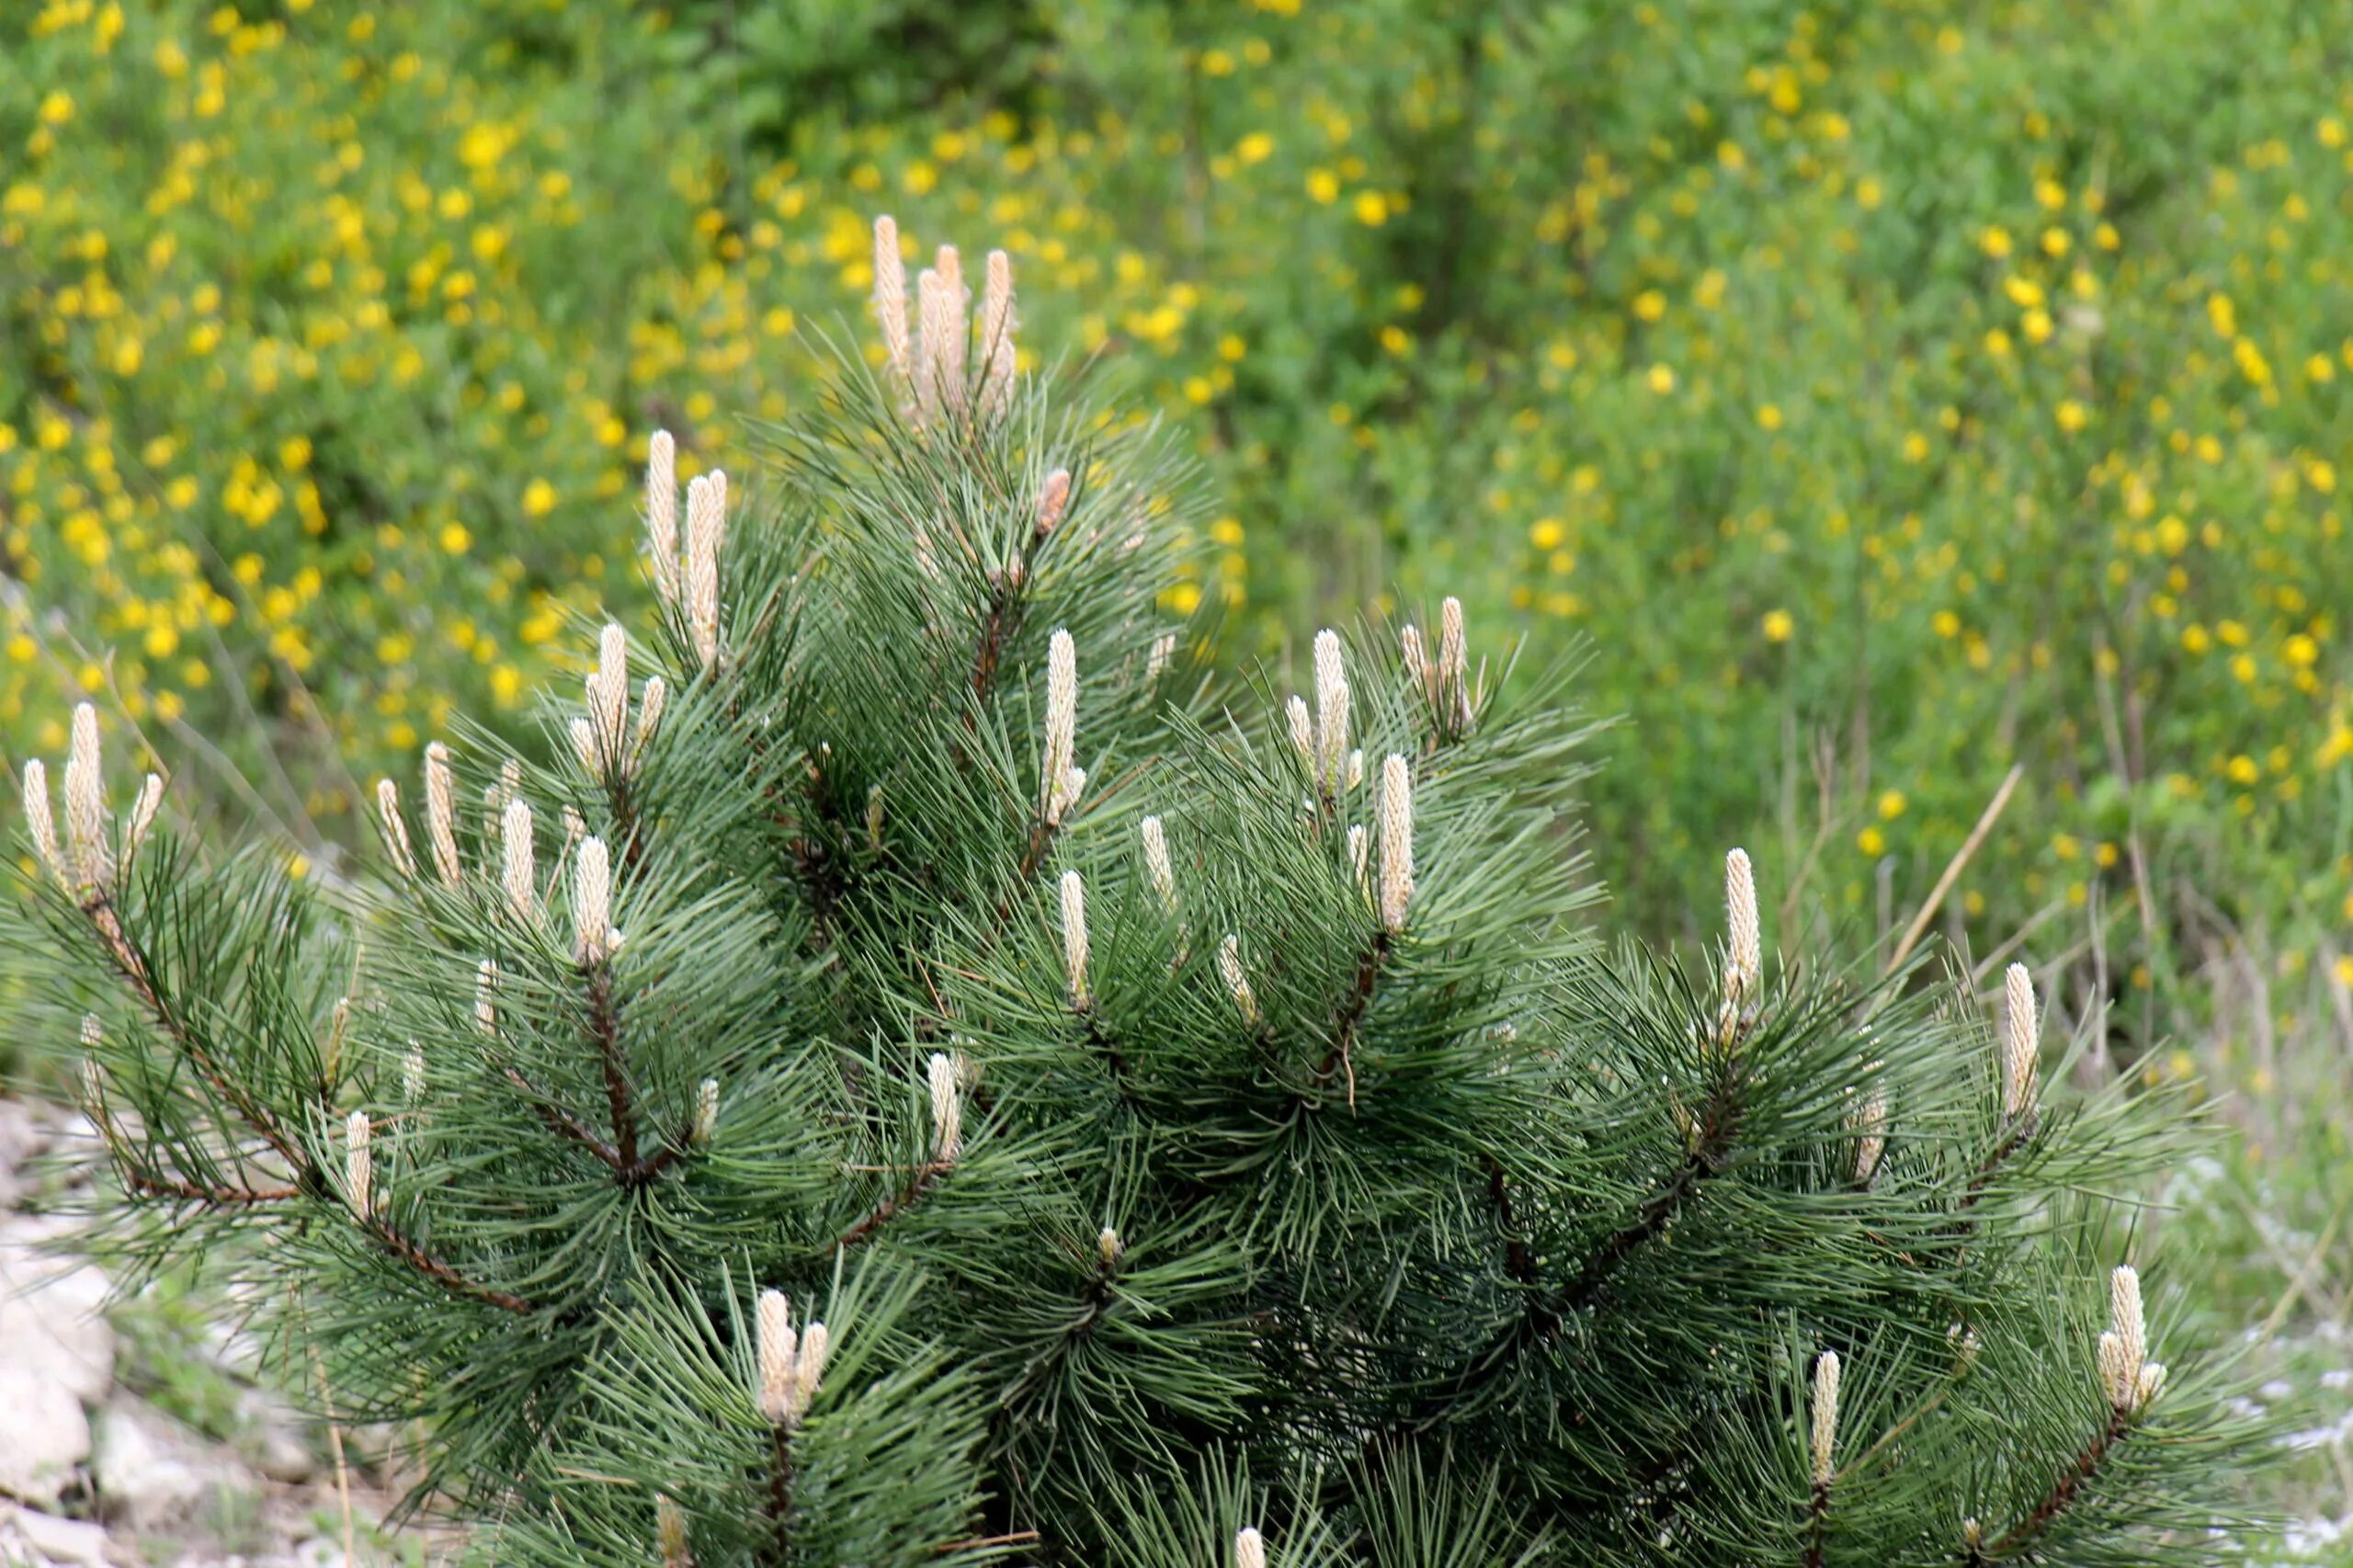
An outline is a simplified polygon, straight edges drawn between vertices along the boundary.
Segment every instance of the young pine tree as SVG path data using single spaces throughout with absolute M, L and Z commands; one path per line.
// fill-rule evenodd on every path
M 848 358 L 814 413 L 776 434 L 776 493 L 747 506 L 716 472 L 677 492 L 670 438 L 654 437 L 643 506 L 656 618 L 602 629 L 580 699 L 549 699 L 544 758 L 509 755 L 479 732 L 428 748 L 414 786 L 381 785 L 381 877 L 336 889 L 179 838 L 158 822 L 159 781 L 110 817 L 96 716 L 76 710 L 59 830 L 40 762 L 24 778 L 43 937 L 21 979 L 85 1053 L 85 1095 L 113 1176 L 97 1229 L 133 1266 L 195 1258 L 251 1286 L 244 1299 L 333 1419 L 384 1424 L 415 1449 L 420 1502 L 472 1522 L 479 1560 L 502 1564 L 1118 1564 L 1136 1568 L 1347 1564 L 2191 1562 L 2216 1558 L 2239 1437 L 2223 1420 L 2210 1363 L 2143 1294 L 2111 1193 L 2171 1153 L 2172 1104 L 2046 1094 L 2036 996 L 2020 968 L 1992 1028 L 1962 972 L 1886 979 L 1775 955 L 1745 856 L 1729 856 L 1724 942 L 1702 972 L 1589 941 L 1568 812 L 1588 733 L 1562 682 L 1475 657 L 1461 614 L 1314 639 L 1311 691 L 1220 690 L 1203 666 L 1203 631 L 1165 613 L 1199 531 L 1195 492 L 1154 430 L 1017 371 L 1008 266 L 989 256 L 976 324 L 952 249 L 921 275 L 911 325 L 895 230 L 877 225 L 879 366 Z

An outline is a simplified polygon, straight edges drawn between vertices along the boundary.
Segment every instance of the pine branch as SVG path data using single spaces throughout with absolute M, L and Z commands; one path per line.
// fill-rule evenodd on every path
M 790 1560 L 790 1519 L 794 1471 L 788 1428 L 780 1425 L 771 1427 L 766 1494 L 763 1506 L 768 1538 L 760 1546 L 756 1560 L 766 1568 L 785 1568 Z
M 301 1196 L 301 1188 L 292 1185 L 266 1187 L 227 1187 L 163 1176 L 127 1162 L 117 1167 L 127 1187 L 143 1196 L 222 1207 L 244 1207 L 290 1200 Z
M 256 1132 L 294 1169 L 298 1182 L 282 1196 L 291 1198 L 318 1180 L 317 1174 L 274 1115 L 228 1077 L 153 979 L 149 965 L 126 933 L 108 894 L 102 890 L 90 895 L 82 906 L 115 970 L 188 1061 Z M 522 1298 L 477 1284 L 386 1221 L 370 1215 L 359 1220 L 361 1230 L 387 1252 L 451 1290 L 522 1315 L 533 1310 Z M 281 1200 L 273 1188 L 229 1188 L 225 1202 L 240 1203 L 239 1192 L 256 1193 L 255 1202 Z
M 1804 1568 L 1823 1568 L 1825 1533 L 1831 1487 L 1829 1482 L 1818 1480 L 1813 1483 L 1809 1506 L 1809 1543 L 1803 1558 Z
M 835 1240 L 834 1245 L 836 1252 L 860 1244 L 881 1227 L 919 1200 L 935 1182 L 954 1165 L 951 1160 L 935 1159 L 918 1168 L 915 1176 L 905 1187 L 885 1199 L 873 1211 Z
M 1711 1094 L 1691 1150 L 1666 1184 L 1643 1202 L 1631 1221 L 1609 1235 L 1586 1260 L 1574 1280 L 1559 1295 L 1559 1312 L 1565 1312 L 1587 1305 L 1599 1297 L 1620 1263 L 1665 1231 L 1698 1189 L 1701 1181 L 1716 1174 L 1731 1149 L 1738 1126 L 1737 1089 L 1740 1080 L 1736 1067 L 1727 1062 Z
M 302 1178 L 309 1173 L 310 1164 L 277 1117 L 235 1082 L 207 1050 L 187 1020 L 156 984 L 145 958 L 129 937 L 107 892 L 99 888 L 80 905 L 112 967 L 181 1054 L 216 1095 Z M 244 1156 L 232 1153 L 241 1167 Z
M 1971 1178 L 1959 1208 L 1965 1211 L 1977 1204 L 2006 1162 L 2033 1140 L 2039 1126 L 2039 1112 L 2030 1108 L 2015 1121 L 2005 1138 L 1987 1156 Z
M 1534 1260 L 1531 1250 L 1518 1228 L 1514 1209 L 1501 1162 L 1491 1154 L 1486 1157 L 1489 1173 L 1489 1193 L 1491 1202 L 1496 1212 L 1499 1229 L 1506 1238 L 1506 1267 L 1512 1278 L 1523 1286 L 1532 1286 L 1536 1283 Z
M 1026 548 L 1017 551 L 1010 565 L 989 572 L 990 594 L 975 648 L 970 682 L 976 707 L 965 716 L 968 733 L 975 729 L 977 707 L 988 699 L 1002 661 L 1005 644 L 1018 628 L 1023 608 L 1019 593 L 1031 575 L 1032 557 L 1048 536 L 1051 524 L 1042 517 L 1032 528 Z M 974 553 L 967 543 L 967 555 Z
M 610 1117 L 615 1170 L 626 1185 L 642 1186 L 649 1174 L 639 1157 L 638 1127 L 625 1051 L 620 1040 L 619 1022 L 612 996 L 610 965 L 600 961 L 590 971 L 588 989 L 590 1032 L 597 1047 L 603 1074 Z
M 818 758 L 813 756 L 808 762 L 809 783 L 808 801 L 819 825 L 831 830 L 825 837 L 816 835 L 807 820 L 787 811 L 772 790 L 773 822 L 781 828 L 800 830 L 786 841 L 795 873 L 807 892 L 813 923 L 820 948 L 832 949 L 835 912 L 848 890 L 848 881 L 835 849 L 841 818 L 838 800 Z M 756 756 L 765 763 L 767 750 L 763 736 L 751 739 Z
M 1505 1330 L 1474 1364 L 1491 1368 L 1529 1342 L 1554 1338 L 1568 1315 L 1600 1300 L 1618 1267 L 1629 1256 L 1666 1230 L 1707 1178 L 1716 1174 L 1733 1146 L 1739 1120 L 1738 1090 L 1741 1081 L 1736 1063 L 1727 1055 L 1688 1153 L 1666 1182 L 1642 1203 L 1631 1220 L 1611 1233 L 1588 1255 L 1567 1283 L 1546 1295 L 1533 1296 L 1523 1317 Z
M 991 592 L 975 648 L 970 682 L 975 703 L 966 715 L 967 732 L 976 729 L 978 709 L 989 697 L 1001 663 L 1004 646 L 1019 619 L 1018 587 L 1006 573 L 992 574 Z
M 2109 1418 L 2100 1431 L 2060 1474 L 2051 1489 L 2025 1518 L 1990 1544 L 1986 1553 L 1997 1560 L 2032 1543 L 2067 1510 L 2094 1479 L 2131 1427 L 2130 1418 L 2124 1411 L 2112 1409 Z
M 101 1097 L 88 1108 L 119 1176 L 130 1190 L 142 1196 L 220 1207 L 243 1207 L 291 1199 L 302 1195 L 300 1186 L 287 1185 L 258 1188 L 248 1186 L 226 1186 L 161 1174 L 134 1155 Z
M 641 869 L 644 853 L 631 768 L 625 761 L 608 760 L 602 769 L 608 808 L 613 823 L 612 836 L 618 841 L 620 852 L 619 872 L 623 879 L 632 877 Z
M 529 1102 L 534 1112 L 558 1136 L 581 1146 L 619 1175 L 627 1170 L 617 1152 L 572 1114 L 564 1110 L 511 1065 L 502 1065 L 502 1074 Z
M 1023 853 L 1016 868 L 1017 884 L 1025 885 L 1034 881 L 1042 868 L 1058 835 L 1059 825 L 1040 814 L 1033 821 Z M 1000 925 L 1009 913 L 1009 907 L 1000 906 L 998 917 Z
M 518 1315 L 528 1315 L 535 1310 L 529 1301 L 475 1282 L 381 1217 L 371 1215 L 358 1218 L 359 1228 L 386 1251 L 405 1262 L 453 1293 L 477 1300 Z
M 1127 1059 L 1113 1037 L 1104 1027 L 1099 1014 L 1091 1005 L 1077 1009 L 1089 1044 L 1101 1057 L 1115 1084 L 1119 1085 L 1122 1095 L 1126 1094 Z
M 1371 1002 L 1381 968 L 1391 952 L 1392 935 L 1385 926 L 1377 928 L 1359 958 L 1350 988 L 1336 1012 L 1332 1048 L 1315 1072 L 1318 1085 L 1328 1083 L 1335 1070 L 1345 1070 L 1349 1109 L 1353 1112 L 1356 1107 L 1356 1083 L 1352 1057 L 1352 1042 Z
M 1117 1267 L 1115 1259 L 1101 1260 L 1089 1280 L 1078 1313 L 1052 1344 L 1031 1357 L 1018 1376 L 999 1397 L 997 1416 L 992 1421 L 992 1428 L 999 1428 L 1032 1387 L 1077 1346 L 1092 1335 L 1117 1297 L 1113 1288 Z

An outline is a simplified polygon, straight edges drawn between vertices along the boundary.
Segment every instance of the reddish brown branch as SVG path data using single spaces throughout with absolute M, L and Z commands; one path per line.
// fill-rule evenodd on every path
M 632 784 L 635 752 L 624 739 L 618 747 L 622 756 L 604 762 L 602 780 L 620 853 L 618 866 L 619 881 L 632 879 L 642 866 L 644 851 Z
M 404 1261 L 453 1293 L 477 1300 L 518 1315 L 532 1312 L 533 1305 L 520 1297 L 476 1283 L 380 1217 L 370 1216 L 359 1220 L 360 1229 L 388 1253 Z
M 1524 1287 L 1535 1284 L 1535 1269 L 1532 1253 L 1518 1226 L 1514 1208 L 1500 1162 L 1491 1155 L 1487 1157 L 1490 1199 L 1497 1213 L 1499 1227 L 1506 1238 L 1506 1266 L 1511 1277 Z
M 1557 1312 L 1572 1312 L 1598 1299 L 1620 1263 L 1649 1241 L 1663 1233 L 1696 1192 L 1703 1179 L 1714 1174 L 1733 1145 L 1739 1123 L 1737 1069 L 1727 1062 L 1711 1095 L 1689 1153 L 1665 1185 L 1644 1200 L 1630 1221 L 1610 1234 L 1586 1260 L 1575 1278 L 1560 1292 Z
M 165 1034 L 215 1094 L 299 1175 L 310 1165 L 276 1117 L 229 1077 L 154 983 L 144 957 L 128 937 L 106 892 L 102 889 L 90 893 L 82 907 L 113 967 Z
M 907 1186 L 886 1199 L 870 1214 L 839 1237 L 834 1244 L 837 1250 L 858 1245 L 892 1219 L 917 1202 L 935 1182 L 953 1166 L 953 1160 L 935 1159 L 919 1167 Z
M 291 1185 L 261 1188 L 215 1186 L 161 1175 L 127 1162 L 117 1167 L 127 1187 L 143 1196 L 218 1206 L 246 1206 L 290 1200 L 300 1196 L 300 1188 Z
M 248 1186 L 224 1186 L 159 1174 L 132 1153 L 102 1096 L 85 1108 L 97 1130 L 119 1178 L 131 1192 L 142 1196 L 223 1207 L 244 1206 L 291 1199 L 301 1195 L 301 1187 L 291 1185 L 257 1188 Z
M 1965 1210 L 1974 1206 L 1983 1197 L 2002 1166 L 2030 1141 L 2036 1132 L 2038 1120 L 2036 1113 L 2030 1109 L 2017 1120 L 2005 1138 L 1986 1158 L 1972 1176 L 1959 1207 Z
M 1353 1111 L 1356 1106 L 1356 1083 L 1352 1057 L 1353 1040 L 1372 999 L 1381 970 L 1391 951 L 1391 933 L 1384 927 L 1379 928 L 1360 956 L 1350 988 L 1335 1015 L 1333 1046 L 1315 1073 L 1318 1083 L 1326 1083 L 1336 1069 L 1346 1073 L 1348 1108 Z
M 612 1148 L 616 1172 L 633 1184 L 642 1180 L 642 1173 L 638 1146 L 638 1128 L 625 1051 L 620 1041 L 618 1017 L 612 999 L 610 965 L 600 961 L 589 971 L 588 990 L 590 1031 L 597 1050 L 606 1086 L 612 1133 Z
M 2131 1425 L 2125 1412 L 2112 1410 L 2104 1427 L 2061 1473 L 2051 1490 L 2027 1517 L 1987 1547 L 1987 1555 L 1998 1560 L 2030 1543 L 2057 1519 L 2097 1474 L 2117 1445 L 2127 1436 Z
M 771 1564 L 782 1568 L 790 1559 L 790 1510 L 794 1469 L 788 1428 L 780 1426 L 771 1428 L 764 1513 L 768 1537 L 758 1551 L 757 1561 L 766 1568 Z
M 501 1065 L 502 1074 L 527 1100 L 542 1122 L 560 1137 L 581 1146 L 618 1174 L 625 1169 L 616 1151 L 573 1115 L 562 1108 L 511 1065 Z
M 312 1173 L 313 1167 L 273 1114 L 231 1080 L 155 984 L 144 959 L 127 936 L 107 893 L 102 889 L 89 895 L 83 907 L 117 971 L 200 1076 L 297 1174 L 299 1186 L 283 1190 L 258 1188 L 219 1189 L 224 1201 L 267 1201 L 298 1196 L 300 1180 Z M 451 1290 L 519 1314 L 533 1310 L 524 1299 L 475 1283 L 380 1218 L 363 1218 L 360 1228 L 383 1249 Z M 215 1189 L 201 1187 L 201 1200 L 215 1200 Z
M 631 1185 L 642 1187 L 649 1184 L 665 1170 L 683 1157 L 683 1151 L 693 1141 L 690 1128 L 641 1161 L 628 1173 Z
M 1000 574 L 993 585 L 975 652 L 970 684 L 976 701 L 976 709 L 966 715 L 968 732 L 977 726 L 977 703 L 987 700 L 1001 662 L 1004 645 L 1017 617 L 1017 587 L 1008 575 Z

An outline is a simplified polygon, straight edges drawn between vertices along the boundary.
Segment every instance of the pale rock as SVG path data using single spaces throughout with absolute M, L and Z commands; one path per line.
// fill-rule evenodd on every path
M 318 1473 L 320 1461 L 303 1416 L 284 1402 L 258 1388 L 246 1390 L 238 1397 L 239 1447 L 253 1464 L 269 1480 L 290 1483 L 305 1483 Z
M 84 1406 L 102 1401 L 112 1383 L 115 1339 L 100 1312 L 108 1292 L 107 1278 L 96 1268 L 44 1255 L 27 1243 L 22 1227 L 13 1227 L 0 1244 L 0 1493 L 34 1504 L 55 1502 L 90 1452 L 91 1435 Z
M 74 1482 L 91 1451 L 91 1430 L 81 1402 L 60 1383 L 20 1363 L 6 1349 L 0 1349 L 0 1408 L 8 1414 L 0 1426 L 0 1494 L 38 1505 L 55 1504 Z
M 21 1194 L 25 1168 L 47 1145 L 47 1136 L 32 1108 L 22 1100 L 0 1098 L 0 1210 L 13 1209 Z
M 142 1533 L 173 1528 L 210 1513 L 224 1495 L 254 1493 L 260 1487 L 257 1479 L 231 1455 L 142 1401 L 121 1394 L 107 1405 L 98 1426 L 93 1469 L 105 1517 Z
M 63 1568 L 80 1568 L 80 1564 L 98 1568 L 115 1562 L 106 1530 L 98 1525 L 25 1510 L 17 1512 L 11 1523 L 36 1562 Z

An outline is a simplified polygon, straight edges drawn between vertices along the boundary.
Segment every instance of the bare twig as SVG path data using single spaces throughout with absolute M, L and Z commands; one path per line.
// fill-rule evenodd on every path
M 2014 764 L 1955 857 L 1949 862 L 1886 963 L 1886 972 L 1892 972 L 1902 965 L 1927 930 L 1933 917 L 2005 808 L 2023 776 L 2023 764 Z

